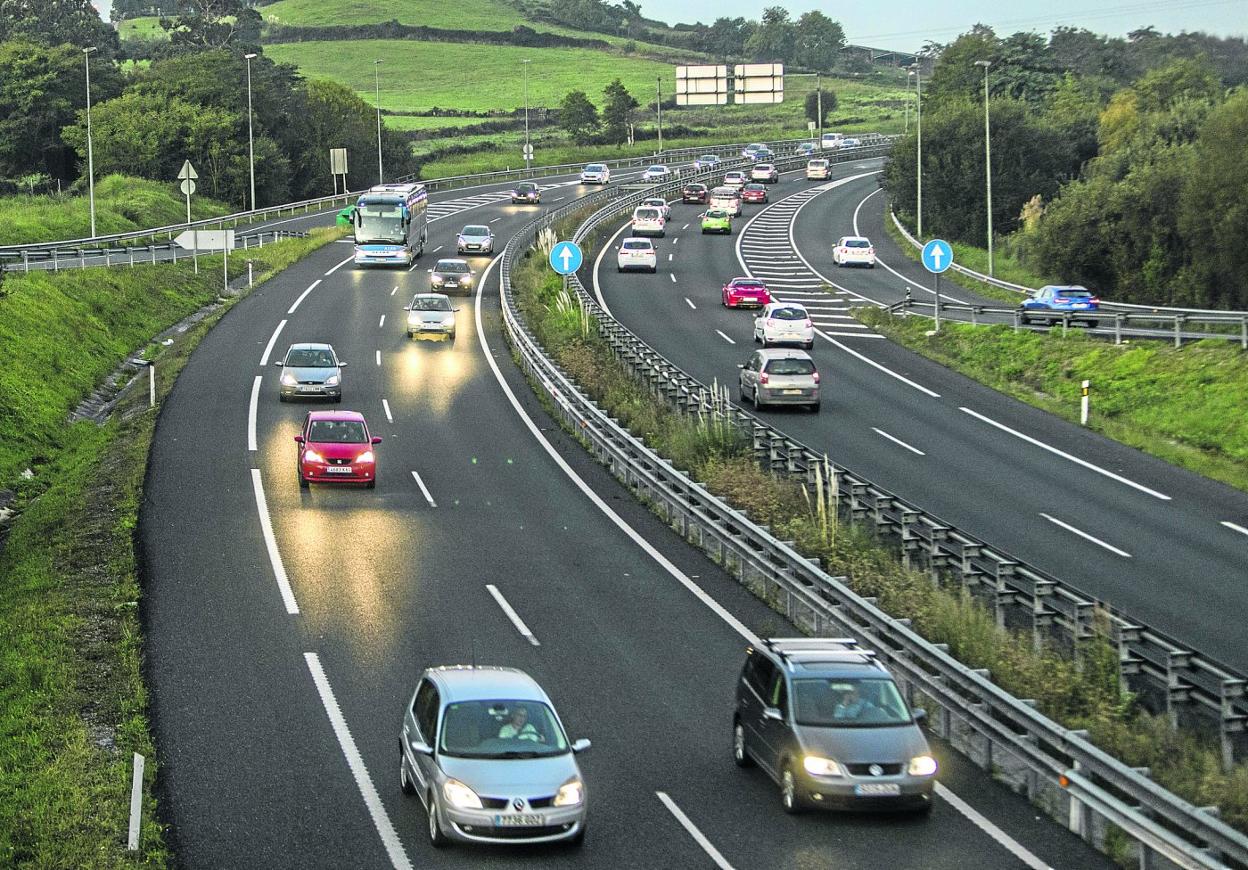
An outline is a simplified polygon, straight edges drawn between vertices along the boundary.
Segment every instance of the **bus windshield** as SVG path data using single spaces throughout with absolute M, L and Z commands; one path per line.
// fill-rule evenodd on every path
M 357 244 L 380 243 L 405 243 L 407 235 L 403 220 L 403 209 L 399 203 L 370 203 L 357 206 Z

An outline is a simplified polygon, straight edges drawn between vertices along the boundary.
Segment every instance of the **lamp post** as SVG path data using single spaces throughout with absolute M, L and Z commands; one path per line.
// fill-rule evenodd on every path
M 529 121 L 528 73 L 528 65 L 532 62 L 528 59 L 523 59 L 521 62 L 523 66 L 524 74 L 524 96 L 525 118 L 525 136 L 524 140 L 525 146 L 523 150 L 527 170 L 531 168 L 530 134 Z
M 257 209 L 255 186 L 254 155 L 253 119 L 252 98 L 251 69 L 251 60 L 258 56 L 254 53 L 248 53 L 244 55 L 246 61 L 247 71 L 248 128 L 249 148 L 250 201 L 252 210 Z
M 922 220 L 922 179 L 921 114 L 921 68 L 917 61 L 912 67 L 916 81 L 916 122 L 917 126 L 916 139 L 917 156 L 916 161 L 916 184 L 917 188 L 916 219 L 916 227 L 918 238 L 923 239 Z
M 984 69 L 985 146 L 986 182 L 987 247 L 988 257 L 988 273 L 990 277 L 994 277 L 992 209 L 992 186 L 990 140 L 988 72 L 991 62 L 987 60 L 979 60 L 974 63 Z
M 86 105 L 88 168 L 90 225 L 90 234 L 93 239 L 96 235 L 96 220 L 94 194 L 93 146 L 92 138 L 91 115 L 90 79 L 89 55 L 98 49 L 93 46 L 83 48 L 86 79 Z
M 819 140 L 819 147 L 822 147 L 823 126 L 824 116 L 822 106 L 821 73 L 817 72 L 816 77 L 817 113 L 817 121 L 818 125 L 817 129 Z
M 656 79 L 656 94 L 657 96 L 656 103 L 658 123 L 658 153 L 661 154 L 663 150 L 662 135 L 662 113 L 661 80 L 661 76 Z
M 384 184 L 382 156 L 382 145 L 381 124 L 379 90 L 379 65 L 383 63 L 382 59 L 374 59 L 375 83 L 375 96 L 376 112 L 378 159 L 378 184 Z
M 914 70 L 911 69 L 907 71 L 907 97 L 904 102 L 905 116 L 905 127 L 904 131 L 908 136 L 909 110 L 909 96 L 911 85 L 911 81 L 915 75 Z

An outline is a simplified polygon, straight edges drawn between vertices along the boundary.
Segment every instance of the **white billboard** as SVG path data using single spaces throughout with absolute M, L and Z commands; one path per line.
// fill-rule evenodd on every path
M 735 103 L 754 104 L 779 103 L 783 101 L 784 81 L 784 65 L 779 63 L 734 64 L 734 99 Z
M 726 65 L 688 65 L 676 67 L 676 105 L 707 105 L 726 104 L 728 100 L 728 69 Z

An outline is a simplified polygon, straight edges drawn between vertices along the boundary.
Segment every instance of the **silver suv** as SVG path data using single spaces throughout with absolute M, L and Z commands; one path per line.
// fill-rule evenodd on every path
M 493 843 L 504 842 L 542 843 L 564 841 L 579 845 L 584 838 L 588 795 L 574 754 L 588 750 L 590 740 L 570 742 L 548 696 L 532 678 L 518 669 L 488 666 L 444 666 L 426 669 L 405 712 L 400 740 L 400 783 L 403 793 L 418 795 L 426 808 L 430 843 L 439 847 L 450 841 Z
M 820 408 L 820 377 L 813 359 L 804 350 L 786 349 L 764 349 L 754 352 L 746 363 L 739 365 L 739 392 L 741 401 L 751 400 L 756 410 L 772 404 L 804 404 L 817 413 Z
M 794 814 L 811 807 L 836 807 L 860 809 L 905 808 L 928 812 L 938 766 L 919 727 L 926 712 L 909 708 L 890 675 L 872 652 L 860 649 L 854 639 L 772 638 L 750 648 L 737 687 L 733 726 L 733 756 L 738 767 L 761 766 L 779 786 L 783 810 Z

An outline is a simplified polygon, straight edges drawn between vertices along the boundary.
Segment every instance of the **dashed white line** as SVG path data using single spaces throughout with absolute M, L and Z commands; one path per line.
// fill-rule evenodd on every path
M 345 758 L 392 865 L 398 870 L 409 870 L 412 866 L 405 852 L 396 830 L 390 820 L 353 737 L 316 653 L 306 652 L 304 656 L 318 693 Z
M 258 402 L 260 389 L 262 382 L 262 375 L 255 376 L 249 402 L 248 419 L 248 447 L 249 451 L 257 451 L 257 438 L 256 433 Z
M 436 508 L 437 506 L 430 492 L 420 476 L 414 469 L 411 473 L 423 495 L 430 507 Z
M 1071 462 L 1159 499 L 1169 501 L 1171 497 L 1079 458 L 1049 445 L 1037 439 L 1020 432 L 966 407 L 962 406 L 959 410 L 1013 436 Z
M 381 365 L 381 354 L 380 350 L 376 350 L 376 354 L 375 358 L 377 367 Z
M 696 310 L 696 305 L 687 297 L 686 296 L 685 300 L 687 304 L 688 304 L 690 308 Z
M 382 402 L 384 411 L 386 417 L 388 422 L 393 423 L 393 419 L 388 401 L 388 400 L 383 398 Z
M 655 794 L 686 831 L 706 853 L 720 870 L 733 870 L 732 866 L 688 817 L 665 792 L 659 791 Z
M 926 456 L 924 452 L 916 448 L 896 437 L 876 427 L 872 427 L 873 431 L 885 438 L 914 453 L 920 456 Z
M 674 258 L 674 254 L 670 253 L 669 252 L 668 258 L 669 262 L 672 262 Z
M 497 222 L 502 218 L 495 218 L 491 220 L 489 222 L 490 224 Z
M 682 230 L 685 230 L 689 228 L 690 224 L 688 223 L 687 223 L 682 226 Z
M 270 355 L 273 349 L 278 336 L 288 321 L 284 319 L 280 321 L 271 337 L 264 350 L 260 362 L 260 366 L 268 366 Z
M 432 252 L 435 253 L 441 250 L 443 246 L 444 245 L 438 245 L 432 249 Z
M 379 323 L 379 328 L 380 328 L 384 327 L 385 319 L 386 319 L 386 315 L 382 314 L 380 318 Z
M 679 237 L 674 237 L 671 244 L 675 245 L 679 241 Z
M 1092 535 L 1078 528 L 1041 511 L 1039 515 L 1054 524 L 1086 540 L 1120 556 L 1126 558 L 1131 558 L 1131 554 L 1107 543 L 1097 538 Z
M 727 342 L 735 345 L 736 342 L 730 337 L 720 330 L 716 329 L 716 333 Z
M 1221 525 L 1229 529 L 1244 535 L 1248 536 L 1248 528 L 1229 521 L 1222 521 Z
M 349 262 L 354 258 L 354 253 L 324 273 L 326 277 L 332 274 L 344 265 Z
M 671 273 L 669 273 L 669 277 L 671 278 L 672 283 L 677 283 L 677 280 L 675 275 Z
M 535 647 L 541 644 L 494 584 L 487 584 L 486 588 L 519 632 L 523 636 Z
M 392 290 L 390 294 L 393 297 L 397 292 L 398 288 L 397 284 Z
M 1052 870 L 1052 868 L 976 810 L 938 781 L 935 785 L 936 793 L 983 831 L 1032 870 Z
M 317 279 L 299 296 L 288 310 L 287 314 L 289 315 L 293 314 L 307 295 L 321 283 L 321 279 Z
M 278 587 L 288 614 L 296 616 L 300 612 L 281 558 L 273 530 L 262 483 L 260 469 L 251 469 L 254 492 L 263 536 Z

